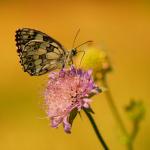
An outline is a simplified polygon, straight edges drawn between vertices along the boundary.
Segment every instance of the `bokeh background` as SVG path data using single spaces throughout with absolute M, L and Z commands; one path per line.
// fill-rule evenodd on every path
M 48 76 L 32 77 L 22 71 L 16 51 L 15 40 L 15 30 L 24 27 L 28 27 L 37 29 L 47 33 L 62 43 L 66 47 L 70 50 L 76 30 L 80 27 L 81 31 L 80 36 L 77 41 L 78 44 L 87 40 L 92 40 L 100 47 L 104 48 L 107 52 L 111 60 L 113 67 L 113 72 L 108 75 L 110 87 L 116 104 L 127 127 L 130 131 L 131 126 L 123 110 L 125 105 L 128 104 L 131 98 L 142 99 L 146 108 L 146 116 L 140 126 L 140 130 L 135 141 L 134 146 L 136 150 L 149 150 L 150 146 L 150 132 L 149 128 L 150 124 L 150 114 L 149 110 L 150 102 L 150 51 L 150 5 L 148 1 L 103 1 L 99 0 L 73 1 L 66 0 L 58 1 L 20 0 L 0 0 L 0 49 L 1 53 L 0 62 L 0 113 L 0 150 L 76 150 L 80 149 L 91 150 L 98 150 L 102 148 L 97 139 L 86 116 L 82 112 L 82 119 L 78 116 L 75 121 L 73 126 L 71 135 L 65 134 L 62 127 L 58 129 L 52 129 L 49 125 L 49 121 L 44 118 L 45 114 L 41 108 L 42 94 L 44 84 Z M 124 146 L 120 141 L 121 134 L 105 99 L 104 93 L 94 98 L 92 106 L 96 114 L 94 116 L 96 120 L 97 124 L 109 146 L 113 150 L 125 150 Z

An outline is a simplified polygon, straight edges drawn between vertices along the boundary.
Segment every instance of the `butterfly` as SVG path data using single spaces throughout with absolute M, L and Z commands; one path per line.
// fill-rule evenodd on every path
M 77 48 L 86 43 L 90 42 L 92 41 L 88 41 L 83 43 L 70 51 L 66 50 L 58 41 L 44 33 L 40 31 L 33 29 L 27 28 L 17 29 L 15 37 L 16 37 L 16 40 L 17 51 L 18 53 L 20 58 L 20 62 L 23 67 L 24 72 L 28 72 L 31 76 L 37 76 L 42 75 L 46 73 L 56 69 L 63 68 L 68 64 L 73 64 L 73 59 L 72 59 L 78 52 L 77 53 Z M 74 42 L 79 32 L 80 31 L 78 31 L 75 37 Z

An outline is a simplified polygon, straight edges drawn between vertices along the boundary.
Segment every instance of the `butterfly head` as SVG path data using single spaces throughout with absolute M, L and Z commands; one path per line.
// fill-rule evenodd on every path
M 77 54 L 77 48 L 76 50 L 75 48 L 71 50 L 71 56 L 76 56 Z

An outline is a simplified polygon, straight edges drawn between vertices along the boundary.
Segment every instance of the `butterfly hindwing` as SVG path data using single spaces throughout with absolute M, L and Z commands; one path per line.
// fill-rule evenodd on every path
M 16 31 L 16 44 L 18 48 L 19 58 L 20 56 L 20 61 L 24 69 L 24 71 L 26 71 L 31 75 L 41 75 L 47 72 L 55 69 L 60 67 L 64 65 L 65 51 L 61 44 L 55 40 L 44 33 L 41 32 L 33 29 L 24 28 Z

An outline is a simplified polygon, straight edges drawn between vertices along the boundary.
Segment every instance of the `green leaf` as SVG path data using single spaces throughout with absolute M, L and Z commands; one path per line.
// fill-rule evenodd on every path
M 87 108 L 85 108 L 89 114 L 90 113 L 95 114 L 95 113 L 91 107 Z
M 69 119 L 69 123 L 72 124 L 78 112 L 78 110 L 79 109 L 75 108 L 70 112 Z

